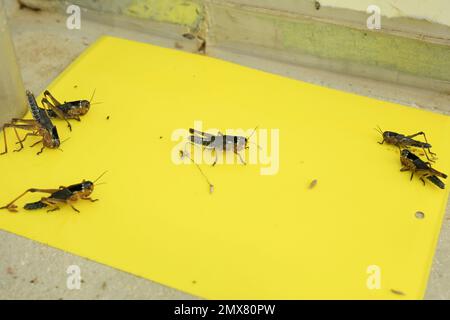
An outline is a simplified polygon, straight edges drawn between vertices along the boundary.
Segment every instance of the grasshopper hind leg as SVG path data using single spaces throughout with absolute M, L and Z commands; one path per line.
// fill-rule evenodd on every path
M 19 149 L 14 150 L 14 152 L 18 152 L 22 150 L 24 147 L 19 135 L 17 131 L 17 128 L 21 128 L 26 130 L 29 129 L 29 126 L 22 126 L 8 123 L 3 126 L 4 146 L 4 152 L 0 153 L 0 155 L 4 155 L 4 154 L 8 153 L 7 139 L 6 134 L 6 128 L 13 128 L 17 139 L 20 145 Z
M 432 152 L 430 147 L 428 148 L 422 148 L 428 160 L 434 162 L 434 160 L 437 160 L 436 155 L 436 153 Z M 408 136 L 408 138 L 412 138 L 411 139 L 417 136 L 422 135 L 424 138 L 425 142 L 429 145 L 427 138 L 425 133 L 421 131 L 421 132 L 416 133 L 412 135 Z M 428 153 L 435 159 L 430 159 L 430 158 L 427 153 L 428 150 Z
M 35 137 L 40 135 L 34 132 L 31 133 L 27 133 L 21 141 L 16 142 L 16 144 L 24 143 L 27 139 L 29 137 Z
M 53 212 L 60 210 L 60 208 L 56 203 L 54 200 L 53 202 L 51 198 L 43 198 L 42 197 L 41 202 L 51 208 L 47 210 L 48 213 Z
M 243 165 L 247 165 L 247 164 L 244 159 L 243 159 L 241 154 L 237 151 L 235 149 L 234 153 L 238 156 L 240 160 Z
M 48 108 L 53 111 L 56 116 L 67 123 L 69 130 L 72 131 L 72 127 L 66 116 L 63 111 L 62 111 L 58 108 L 61 104 L 55 99 L 51 95 L 47 90 L 44 94 L 47 93 L 51 98 L 53 102 L 53 104 L 45 98 L 44 97 L 41 101 L 42 105 L 47 106 L 47 108 Z
M 213 166 L 215 166 L 218 160 L 218 156 L 217 152 L 218 153 L 216 149 L 212 149 L 212 151 L 211 151 L 214 155 L 215 159 L 214 157 L 214 161 L 212 165 Z
M 80 211 L 76 208 L 73 206 L 72 201 L 68 200 L 70 199 L 65 199 L 47 198 L 42 198 L 41 201 L 51 207 L 53 208 L 47 211 L 50 212 L 56 211 L 61 209 L 60 208 L 57 204 L 58 203 L 64 203 L 70 206 L 75 212 L 80 213 Z

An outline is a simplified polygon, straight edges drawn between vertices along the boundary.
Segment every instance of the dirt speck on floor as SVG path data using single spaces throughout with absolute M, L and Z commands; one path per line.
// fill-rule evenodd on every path
M 15 276 L 16 274 L 15 275 L 15 270 L 11 267 L 7 267 L 6 269 L 6 273 L 11 276 Z

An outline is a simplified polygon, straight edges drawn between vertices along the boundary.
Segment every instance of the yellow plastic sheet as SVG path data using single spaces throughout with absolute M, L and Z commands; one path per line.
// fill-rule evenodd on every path
M 442 190 L 429 183 L 424 187 L 416 177 L 411 183 L 408 172 L 400 172 L 399 152 L 395 147 L 377 144 L 381 137 L 374 129 L 378 124 L 384 129 L 407 133 L 425 131 L 439 158 L 435 168 L 450 173 L 450 121 L 449 117 L 295 81 L 211 58 L 105 36 L 91 47 L 48 87 L 55 96 L 67 101 L 90 97 L 95 88 L 94 105 L 80 123 L 73 121 L 73 132 L 69 132 L 64 122 L 55 120 L 61 134 L 63 152 L 47 149 L 39 157 L 29 146 L 36 140 L 30 139 L 25 150 L 0 157 L 2 172 L 0 202 L 5 204 L 29 187 L 52 188 L 94 178 L 109 170 L 93 194 L 101 201 L 94 203 L 82 201 L 74 205 L 82 212 L 77 215 L 68 205 L 53 214 L 42 211 L 12 213 L 0 211 L 0 228 L 52 246 L 205 298 L 256 298 L 266 299 L 337 298 L 423 298 L 448 195 L 448 189 Z M 203 129 L 216 128 L 221 130 L 241 128 L 279 129 L 279 172 L 273 175 L 261 175 L 262 164 L 200 165 L 215 187 L 212 195 L 195 165 L 175 165 L 171 154 L 179 142 L 171 139 L 175 129 L 193 127 L 195 121 L 202 121 Z M 19 205 L 38 200 L 40 196 L 35 194 L 20 200 Z M 418 210 L 425 214 L 424 220 L 414 217 Z M 317 185 L 310 190 L 311 180 L 317 180 Z M 9 132 L 10 146 L 14 140 L 13 132 Z

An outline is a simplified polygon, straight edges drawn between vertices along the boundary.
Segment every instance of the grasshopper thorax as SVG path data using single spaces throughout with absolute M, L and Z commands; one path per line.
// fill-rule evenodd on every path
M 248 148 L 248 140 L 246 137 L 240 136 L 234 136 L 234 144 L 237 151 L 243 150 L 247 148 Z
M 406 168 L 415 169 L 414 160 L 410 158 L 411 154 L 410 150 L 404 149 L 400 151 L 400 160 L 403 166 L 408 167 Z
M 401 156 L 405 158 L 407 158 L 409 156 L 410 152 L 409 150 L 405 149 L 404 148 L 401 152 Z
M 401 143 L 402 139 L 406 138 L 404 136 L 404 135 L 394 132 L 390 131 L 384 131 L 382 134 L 383 138 L 386 142 L 390 144 L 397 145 Z
M 81 191 L 85 196 L 89 196 L 94 190 L 94 184 L 93 182 L 84 180 L 81 184 Z
M 407 149 L 403 149 L 402 148 L 400 157 L 402 161 L 402 163 L 406 162 L 410 162 L 413 163 L 417 161 L 421 161 L 419 157 L 412 152 Z

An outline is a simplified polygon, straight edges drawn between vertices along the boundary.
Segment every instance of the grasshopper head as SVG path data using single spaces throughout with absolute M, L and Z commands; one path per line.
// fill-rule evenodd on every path
M 89 196 L 94 190 L 94 184 L 93 182 L 84 180 L 82 183 L 82 192 L 83 192 L 85 196 Z
M 87 114 L 90 108 L 93 103 L 92 102 L 93 99 L 95 94 L 95 89 L 90 99 L 91 100 L 84 100 L 74 101 L 71 106 L 69 113 L 72 117 L 74 117 L 78 118 L 79 116 L 83 116 Z
M 401 155 L 400 157 L 402 161 L 409 162 L 414 162 L 420 160 L 420 158 L 416 155 L 407 149 L 402 149 L 401 151 Z
M 401 152 L 401 157 L 407 158 L 409 156 L 410 152 L 409 150 L 405 149 L 404 148 Z
M 81 100 L 79 106 L 79 115 L 84 115 L 89 111 L 91 104 L 91 102 L 86 100 Z
M 80 100 L 79 103 L 77 113 L 78 116 L 82 116 L 86 114 L 89 110 L 91 105 L 92 105 L 92 101 L 94 97 L 95 93 L 95 89 L 90 99 L 91 100 Z
M 382 133 L 384 139 L 387 140 L 394 139 L 399 136 L 398 133 L 393 132 L 389 131 L 385 131 L 384 133 L 383 131 L 383 135 Z
M 248 148 L 248 138 L 241 136 L 236 136 L 235 135 L 234 140 L 235 149 L 238 151 Z
M 389 131 L 383 131 L 378 125 L 377 128 L 375 128 L 376 131 L 380 133 L 383 138 L 383 141 L 385 141 L 390 144 L 398 145 L 399 142 L 404 136 L 395 132 Z
M 99 181 L 107 172 L 108 171 L 104 171 L 97 179 L 96 178 L 93 182 L 88 180 L 83 180 L 82 185 L 82 189 L 85 195 L 85 196 L 89 196 L 94 190 L 94 187 L 102 184 L 103 183 L 98 184 L 97 181 Z
M 43 142 L 44 146 L 48 148 L 55 149 L 59 147 L 61 143 L 59 137 L 57 130 L 58 129 L 54 126 L 53 126 L 50 131 L 44 131 L 43 138 Z

